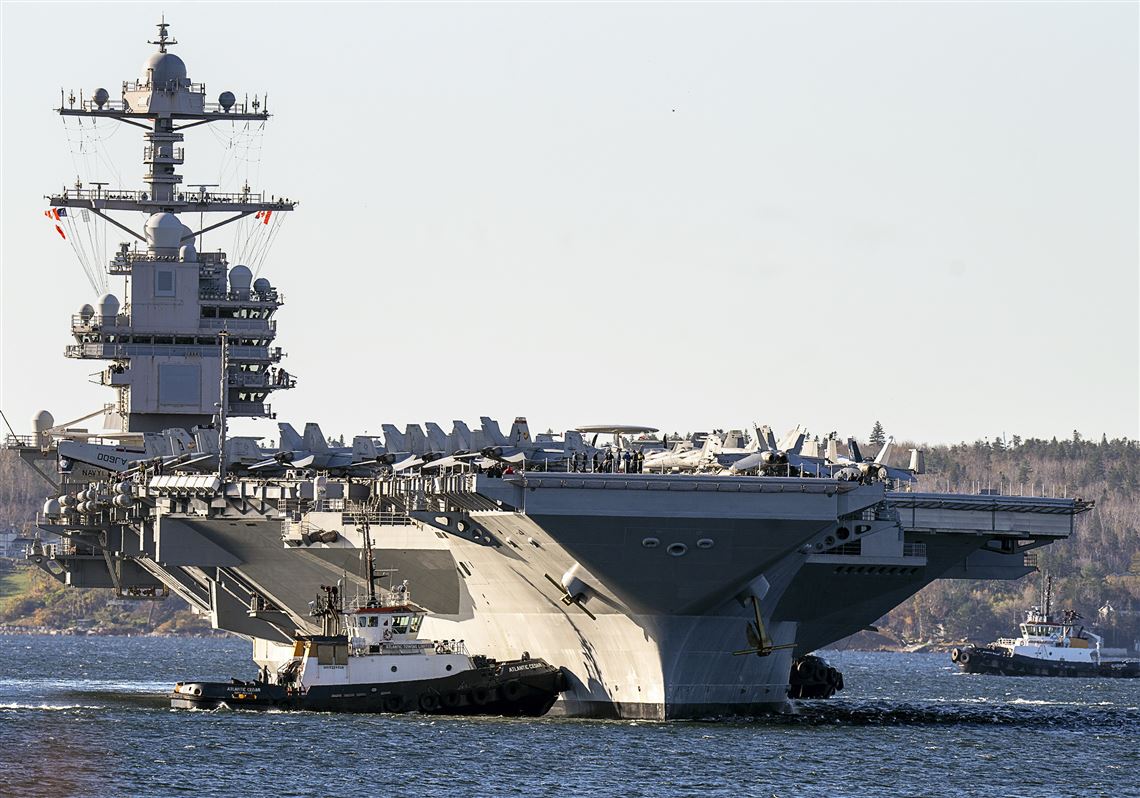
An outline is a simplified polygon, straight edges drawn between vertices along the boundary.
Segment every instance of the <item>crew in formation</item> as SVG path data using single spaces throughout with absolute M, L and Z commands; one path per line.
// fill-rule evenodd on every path
M 803 427 L 796 427 L 778 441 L 767 425 L 748 430 L 724 430 L 658 437 L 656 428 L 640 426 L 587 426 L 564 432 L 531 435 L 525 417 L 516 418 L 509 433 L 504 436 L 497 422 L 484 416 L 478 430 L 456 420 L 450 434 L 434 423 L 408 425 L 403 431 L 385 423 L 383 436 L 357 435 L 350 446 L 327 437 L 317 424 L 309 422 L 301 435 L 288 423 L 279 423 L 280 446 L 264 447 L 258 438 L 232 437 L 226 441 L 225 472 L 233 474 L 277 476 L 289 471 L 316 471 L 338 476 L 374 477 L 395 474 L 477 473 L 505 479 L 528 471 L 609 474 L 681 474 L 726 476 L 817 477 L 864 483 L 881 482 L 904 488 L 923 472 L 923 452 L 911 448 L 908 468 L 891 466 L 894 439 L 889 437 L 874 457 L 865 457 L 855 439 L 849 438 L 841 451 L 837 438 L 811 438 Z M 218 472 L 219 434 L 214 426 L 143 433 L 140 447 L 129 449 L 75 441 L 59 442 L 60 467 L 65 473 L 78 463 L 106 468 L 111 463 L 118 472 L 142 465 L 155 471 Z

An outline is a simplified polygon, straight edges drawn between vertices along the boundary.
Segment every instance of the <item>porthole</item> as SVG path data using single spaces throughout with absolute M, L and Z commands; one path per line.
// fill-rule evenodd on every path
M 450 664 L 446 665 L 446 671 L 451 671 L 453 668 L 454 667 Z
M 688 549 L 687 545 L 683 543 L 674 543 L 667 546 L 667 551 L 671 556 L 678 557 L 685 555 Z
M 713 539 L 707 538 L 702 538 L 697 541 L 697 547 L 701 549 L 709 549 L 713 547 L 714 543 Z
M 394 673 L 397 672 L 397 666 L 392 665 L 390 670 Z
M 836 529 L 836 537 L 840 540 L 847 540 L 850 536 L 850 531 L 847 527 L 841 526 Z
M 642 540 L 641 544 L 644 548 L 651 549 L 658 547 L 660 543 L 659 539 L 655 537 L 647 537 Z
M 833 536 L 829 535 L 824 539 L 825 546 L 829 548 L 835 545 L 836 540 Z

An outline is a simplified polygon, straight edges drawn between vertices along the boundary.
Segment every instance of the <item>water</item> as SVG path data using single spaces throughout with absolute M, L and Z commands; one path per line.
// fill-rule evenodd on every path
M 835 652 L 829 659 L 844 672 L 847 690 L 830 701 L 809 702 L 798 716 L 739 721 L 659 723 L 552 719 L 479 719 L 169 710 L 164 694 L 177 679 L 253 677 L 248 644 L 234 639 L 112 638 L 0 636 L 0 795 L 23 796 L 474 796 L 961 796 L 1140 796 L 1140 680 L 1021 679 L 957 674 L 946 656 Z

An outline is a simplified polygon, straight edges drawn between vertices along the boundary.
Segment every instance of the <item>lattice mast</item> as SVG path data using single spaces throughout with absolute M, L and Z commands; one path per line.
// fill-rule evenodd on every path
M 216 103 L 206 103 L 206 86 L 189 80 L 185 63 L 167 48 L 176 44 L 164 20 L 158 24 L 157 51 L 145 61 L 141 80 L 123 82 L 121 100 L 111 100 L 107 89 L 97 89 L 88 100 L 61 93 L 60 115 L 112 120 L 144 129 L 144 190 L 106 189 L 103 183 L 86 189 L 81 182 L 47 198 L 56 214 L 83 208 L 132 236 L 136 244 L 124 243 L 108 267 L 108 273 L 126 277 L 126 304 L 109 293 L 100 298 L 97 308 L 85 304 L 71 321 L 76 343 L 66 349 L 69 357 L 112 361 L 97 381 L 116 388 L 118 396 L 104 419 L 109 430 L 144 431 L 209 424 L 221 402 L 221 382 L 228 383 L 226 403 L 229 416 L 272 417 L 266 400 L 271 392 L 295 386 L 295 379 L 277 366 L 284 354 L 275 346 L 276 324 L 271 318 L 284 299 L 264 278 L 256 280 L 247 265 L 229 266 L 224 252 L 197 253 L 202 234 L 253 215 L 267 223 L 273 215 L 295 209 L 296 201 L 252 191 L 247 182 L 238 193 L 210 192 L 205 184 L 188 193 L 176 168 L 185 163 L 184 130 L 213 122 L 265 122 L 269 117 L 265 98 L 238 102 L 232 91 L 221 92 Z M 185 213 L 227 216 L 192 230 L 178 218 Z M 141 232 L 111 214 L 124 211 L 148 214 Z M 227 380 L 220 381 L 223 330 L 229 333 Z

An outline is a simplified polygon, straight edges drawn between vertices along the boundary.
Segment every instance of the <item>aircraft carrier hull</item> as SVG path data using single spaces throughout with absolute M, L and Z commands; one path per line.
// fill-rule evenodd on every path
M 506 661 L 525 652 L 564 669 L 570 684 L 551 712 L 574 717 L 661 719 L 753 714 L 787 709 L 792 660 L 865 627 L 932 580 L 939 577 L 1016 578 L 1032 570 L 1022 550 L 1070 534 L 1073 501 L 885 493 L 882 486 L 814 479 L 584 474 L 525 474 L 508 480 L 461 474 L 348 483 L 339 499 L 312 492 L 312 481 L 232 481 L 219 488 L 205 483 L 196 499 L 193 478 L 153 476 L 133 508 L 85 520 L 104 533 L 122 574 L 126 563 L 210 615 L 213 625 L 251 638 L 256 664 L 271 671 L 290 656 L 293 635 L 320 631 L 308 608 L 320 585 L 341 582 L 347 596 L 364 589 L 362 555 L 366 526 L 378 565 L 407 583 L 428 613 L 422 634 L 429 639 L 463 640 L 469 649 Z M 80 584 L 98 557 L 73 551 L 50 558 L 71 584 Z M 88 533 L 72 524 L 43 526 L 82 541 Z M 768 644 L 757 651 L 756 610 Z

